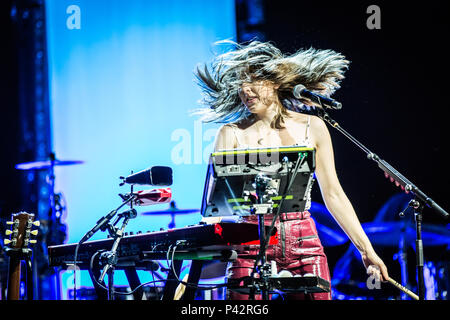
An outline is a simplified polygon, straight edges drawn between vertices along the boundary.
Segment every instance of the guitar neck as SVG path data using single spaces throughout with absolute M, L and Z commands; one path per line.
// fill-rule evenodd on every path
M 20 290 L 21 268 L 21 259 L 18 258 L 18 257 L 11 256 L 9 262 L 8 277 L 7 296 L 7 300 L 19 300 L 20 298 Z

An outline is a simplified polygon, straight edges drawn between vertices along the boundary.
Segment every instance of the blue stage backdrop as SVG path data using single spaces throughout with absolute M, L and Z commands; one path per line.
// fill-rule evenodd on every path
M 193 71 L 198 63 L 211 60 L 214 51 L 226 49 L 216 48 L 211 44 L 220 39 L 236 39 L 234 1 L 173 0 L 161 1 L 137 0 L 48 0 L 46 4 L 47 16 L 52 132 L 53 148 L 59 160 L 83 160 L 84 164 L 56 168 L 56 192 L 63 192 L 67 205 L 67 214 L 64 220 L 68 227 L 68 242 L 77 242 L 100 218 L 122 203 L 118 194 L 131 191 L 128 185 L 119 187 L 120 177 L 158 164 L 173 167 L 173 199 L 180 209 L 200 209 L 208 155 L 212 150 L 217 124 L 203 125 L 194 117 L 189 115 L 189 111 L 199 106 L 200 91 L 195 83 Z M 170 216 L 143 216 L 143 212 L 169 209 L 169 203 L 155 206 L 138 207 L 138 217 L 130 222 L 126 231 L 149 231 L 167 227 L 171 220 Z M 199 213 L 175 216 L 176 228 L 198 223 L 201 218 Z M 106 234 L 99 232 L 92 239 L 104 238 Z M 153 187 L 136 187 L 136 191 Z

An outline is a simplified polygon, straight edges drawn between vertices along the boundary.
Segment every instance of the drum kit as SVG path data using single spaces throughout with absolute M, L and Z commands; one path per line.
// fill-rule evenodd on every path
M 374 247 L 396 247 L 400 249 L 398 259 L 401 265 L 402 286 L 408 287 L 404 254 L 407 246 L 413 246 L 416 238 L 416 231 L 413 224 L 407 218 L 403 221 L 377 222 L 362 223 L 362 226 Z M 80 165 L 85 161 L 75 160 L 58 160 L 52 152 L 49 160 L 28 162 L 17 164 L 15 169 L 28 171 L 35 170 L 49 170 L 48 182 L 50 189 L 49 200 L 50 205 L 49 222 L 61 227 L 60 195 L 55 193 L 54 186 L 55 180 L 54 167 Z M 319 236 L 324 247 L 331 247 L 342 246 L 348 242 L 348 238 L 341 230 L 324 205 L 313 201 L 309 210 L 316 223 Z M 422 224 L 423 246 L 428 247 L 446 246 L 447 250 L 450 245 L 450 228 L 441 226 L 429 224 Z M 364 283 L 350 280 L 334 282 L 338 291 L 342 293 L 344 298 L 350 295 L 369 299 L 374 297 L 374 291 L 370 291 Z M 175 218 L 180 215 L 186 215 L 199 213 L 201 209 L 179 209 L 174 201 L 171 201 L 167 210 L 141 212 L 142 216 L 168 215 L 172 218 L 167 228 L 176 228 Z M 223 276 L 226 268 L 226 263 L 220 262 L 214 262 L 205 269 L 203 278 L 213 278 Z M 436 293 L 436 296 L 446 296 L 448 289 L 448 279 L 439 283 L 444 283 L 445 288 L 438 288 L 445 293 Z M 448 270 L 437 270 L 440 277 L 448 277 Z M 46 236 L 53 231 L 49 230 Z M 444 264 L 438 263 L 439 267 Z
M 38 244 L 38 250 L 35 250 L 34 257 L 35 268 L 40 276 L 49 276 L 53 273 L 52 269 L 48 267 L 48 257 L 47 246 L 61 244 L 67 239 L 67 226 L 61 221 L 66 211 L 66 206 L 63 194 L 55 192 L 55 167 L 62 167 L 66 166 L 79 165 L 84 163 L 84 161 L 76 160 L 57 160 L 54 153 L 50 153 L 49 158 L 50 159 L 20 163 L 15 165 L 15 169 L 25 171 L 42 171 L 47 170 L 48 174 L 46 180 L 49 189 L 48 196 L 48 216 L 42 215 L 37 217 L 40 224 L 39 229 L 39 234 L 37 240 Z
M 41 237 L 45 238 L 40 240 L 46 245 L 62 243 L 66 237 L 66 226 L 62 223 L 61 219 L 65 210 L 65 205 L 63 202 L 63 197 L 62 193 L 55 193 L 55 167 L 76 165 L 85 163 L 84 161 L 74 160 L 60 160 L 56 159 L 55 154 L 51 153 L 48 160 L 36 161 L 20 163 L 15 166 L 16 169 L 25 171 L 44 170 L 48 170 L 47 182 L 49 187 L 49 193 L 48 197 L 49 203 L 49 208 L 48 217 L 40 217 L 41 227 Z
M 395 208 L 390 207 L 387 213 L 380 210 L 373 222 L 363 223 L 362 226 L 376 251 L 383 255 L 383 259 L 388 266 L 390 274 L 399 273 L 402 287 L 413 288 L 417 291 L 415 283 L 416 273 L 412 268 L 413 262 L 412 254 L 407 255 L 409 250 L 416 252 L 416 229 L 411 218 L 405 217 L 401 211 L 397 217 L 401 217 L 399 221 L 384 221 L 384 219 L 396 219 Z M 450 287 L 448 272 L 448 254 L 450 246 L 450 225 L 444 226 L 433 224 L 422 224 L 422 235 L 423 245 L 426 249 L 427 255 L 425 256 L 424 269 L 426 300 L 447 300 Z M 407 300 L 411 298 L 401 291 L 399 297 L 397 291 L 381 290 L 373 290 L 361 279 L 368 276 L 357 277 L 355 266 L 360 263 L 357 259 L 359 255 L 355 247 L 349 247 L 347 251 L 337 263 L 334 269 L 333 279 L 334 299 L 378 300 L 385 299 L 394 299 Z M 394 195 L 387 203 L 394 201 L 401 202 L 399 195 Z M 393 264 L 389 264 L 389 254 L 391 254 Z M 410 276 L 410 272 L 415 275 Z M 385 213 L 390 215 L 383 215 Z

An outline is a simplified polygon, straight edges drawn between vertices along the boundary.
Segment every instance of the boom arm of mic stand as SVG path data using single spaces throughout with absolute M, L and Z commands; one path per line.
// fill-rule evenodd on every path
M 443 218 L 448 219 L 449 213 L 446 211 L 411 182 L 385 161 L 379 158 L 379 156 L 372 152 L 346 131 L 334 120 L 333 120 L 323 108 L 316 108 L 317 116 L 329 124 L 340 132 L 356 145 L 367 154 L 367 158 L 376 162 L 379 168 L 392 178 L 400 185 L 404 188 L 406 192 L 412 192 L 416 196 L 417 200 L 421 202 L 438 212 Z

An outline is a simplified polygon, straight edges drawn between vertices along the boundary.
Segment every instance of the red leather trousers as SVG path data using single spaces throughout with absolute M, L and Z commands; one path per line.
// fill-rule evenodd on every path
M 275 222 L 278 240 L 277 244 L 269 245 L 266 252 L 268 262 L 276 261 L 277 271 L 287 270 L 294 275 L 314 274 L 330 282 L 330 275 L 326 256 L 319 238 L 315 224 L 308 211 L 303 212 L 285 213 Z M 235 279 L 250 276 L 253 268 L 255 259 L 259 251 L 259 245 L 251 245 L 247 250 L 239 254 L 237 259 L 229 266 L 227 275 L 228 279 Z M 284 300 L 331 300 L 331 292 L 325 293 L 299 293 L 283 294 Z M 227 290 L 227 300 L 249 300 L 248 294 L 242 294 L 231 290 Z M 244 221 L 248 223 L 258 223 L 258 216 L 245 217 Z M 273 219 L 273 215 L 264 215 L 265 225 L 270 225 Z M 260 301 L 261 295 L 255 294 L 255 299 Z

